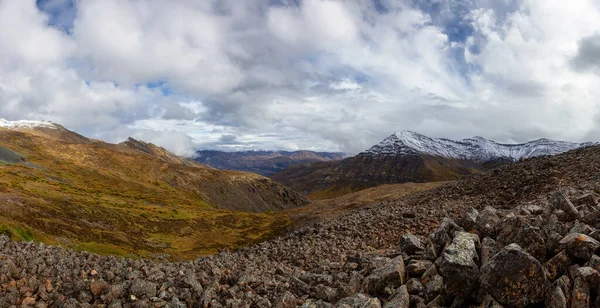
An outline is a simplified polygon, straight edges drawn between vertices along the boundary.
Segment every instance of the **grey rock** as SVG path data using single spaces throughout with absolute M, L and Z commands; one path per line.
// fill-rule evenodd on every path
M 337 303 L 336 307 L 341 308 L 381 308 L 381 302 L 376 298 L 370 297 L 364 294 L 359 293 L 354 296 L 342 299 Z
M 156 295 L 156 291 L 157 287 L 156 284 L 142 279 L 135 279 L 132 283 L 130 287 L 130 293 L 134 295 L 138 298 L 148 298 L 153 297 Z
M 546 307 L 564 308 L 568 308 L 567 299 L 562 290 L 559 286 L 554 286 L 550 291 L 546 299 L 545 304 Z
M 406 282 L 405 287 L 406 287 L 409 294 L 417 295 L 417 294 L 421 293 L 424 289 L 424 288 L 420 280 L 415 278 L 411 278 Z
M 275 300 L 273 307 L 276 308 L 294 308 L 298 305 L 298 300 L 296 296 L 290 292 L 289 291 L 285 291 L 277 300 Z
M 564 193 L 563 191 L 558 190 L 551 196 L 550 201 L 552 206 L 556 209 L 563 210 L 566 215 L 568 219 L 573 220 L 579 218 L 579 213 L 578 211 L 568 197 Z
M 468 207 L 467 209 L 456 221 L 457 224 L 467 231 L 472 230 L 476 223 L 477 218 L 479 214 L 479 211 L 472 207 Z
M 466 296 L 472 293 L 477 287 L 479 272 L 479 268 L 477 264 L 479 260 L 476 248 L 479 244 L 479 239 L 476 235 L 464 232 L 457 232 L 454 239 L 451 244 L 447 247 L 438 261 L 438 266 L 440 274 L 446 283 L 446 289 L 448 293 L 459 296 Z
M 482 237 L 488 236 L 493 237 L 496 235 L 497 229 L 501 221 L 500 220 L 496 213 L 496 210 L 490 207 L 486 207 L 483 211 L 480 212 L 476 222 L 476 228 L 480 233 Z
M 408 265 L 407 268 L 407 272 L 410 277 L 421 277 L 426 270 L 432 266 L 433 266 L 433 262 L 426 260 L 410 260 Z
M 486 237 L 482 240 L 481 245 L 481 264 L 485 264 L 492 257 L 501 250 L 502 246 L 499 244 L 493 239 L 489 237 Z
M 375 295 L 380 294 L 385 294 L 386 288 L 391 288 L 393 291 L 405 282 L 406 272 L 402 256 L 397 256 L 397 257 L 389 261 L 383 266 L 373 271 L 370 275 L 366 277 L 363 283 L 362 288 L 369 294 Z
M 591 297 L 589 285 L 580 277 L 577 277 L 574 281 L 573 290 L 571 298 L 571 303 L 570 308 L 586 308 L 590 307 L 590 303 Z
M 425 252 L 425 247 L 422 242 L 420 238 L 414 235 L 410 234 L 404 234 L 401 238 L 400 245 L 400 249 L 404 252 L 409 255 L 421 254 Z
M 388 301 L 384 304 L 383 308 L 408 308 L 410 303 L 410 298 L 408 290 L 406 285 L 404 285 L 396 289 Z
M 490 294 L 503 305 L 518 307 L 524 307 L 531 304 L 540 303 L 544 301 L 545 291 L 547 282 L 543 268 L 539 262 L 533 257 L 516 244 L 512 244 L 505 247 L 481 268 L 480 282 L 483 289 Z

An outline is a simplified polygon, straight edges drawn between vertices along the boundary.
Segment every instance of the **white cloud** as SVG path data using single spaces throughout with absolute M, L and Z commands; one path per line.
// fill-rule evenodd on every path
M 600 25 L 600 8 L 595 0 L 583 0 L 567 4 L 558 0 L 507 1 L 503 0 L 456 1 L 381 1 L 388 10 L 378 10 L 371 1 L 304 0 L 300 5 L 275 5 L 268 1 L 231 1 L 87 0 L 75 2 L 75 8 L 64 14 L 53 12 L 67 6 L 64 1 L 53 0 L 41 6 L 57 16 L 40 12 L 34 0 L 0 0 L 0 115 L 10 119 L 50 119 L 90 136 L 116 142 L 132 134 L 185 155 L 194 147 L 235 149 L 262 148 L 338 150 L 358 152 L 397 130 L 410 129 L 434 136 L 457 138 L 480 135 L 504 141 L 522 141 L 542 137 L 574 140 L 597 139 L 600 131 L 599 70 L 593 54 Z M 50 24 L 54 21 L 67 31 Z

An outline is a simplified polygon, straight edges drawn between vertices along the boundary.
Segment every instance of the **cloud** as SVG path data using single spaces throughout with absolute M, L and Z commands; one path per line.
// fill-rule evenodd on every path
M 591 36 L 583 38 L 579 41 L 578 46 L 578 50 L 577 54 L 573 59 L 572 63 L 577 70 L 584 71 L 595 71 L 600 73 L 600 34 L 596 34 Z
M 558 0 L 364 1 L 312 0 L 296 1 L 220 1 L 97 0 L 75 1 L 59 0 L 0 1 L 0 115 L 10 119 L 50 119 L 94 138 L 118 142 L 132 134 L 179 153 L 188 153 L 195 148 L 235 149 L 299 149 L 361 151 L 397 130 L 409 129 L 433 136 L 459 138 L 480 135 L 503 142 L 519 142 L 542 137 L 571 140 L 598 139 L 599 93 L 600 72 L 599 48 L 600 8 L 595 0 L 583 0 L 568 4 Z

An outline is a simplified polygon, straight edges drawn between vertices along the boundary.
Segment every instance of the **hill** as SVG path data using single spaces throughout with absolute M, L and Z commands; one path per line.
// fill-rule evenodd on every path
M 341 161 L 309 164 L 291 166 L 272 175 L 271 178 L 295 190 L 303 193 L 312 199 L 322 199 L 335 197 L 378 185 L 411 182 L 420 183 L 438 181 L 450 181 L 497 167 L 507 163 L 538 156 L 553 155 L 577 148 L 593 145 L 593 143 L 574 143 L 541 139 L 522 144 L 502 144 L 480 137 L 475 137 L 456 141 L 440 138 L 431 138 L 409 131 L 404 131 L 390 136 L 366 151 Z
M 17 238 L 29 239 L 33 238 L 48 243 L 60 243 L 72 248 L 125 255 L 133 253 L 148 256 L 170 255 L 174 258 L 183 258 L 214 252 L 223 247 L 234 248 L 269 237 L 282 231 L 289 222 L 279 211 L 308 204 L 304 197 L 269 179 L 255 174 L 233 171 L 222 171 L 188 160 L 180 158 L 157 146 L 132 139 L 120 144 L 110 144 L 82 136 L 53 123 L 13 122 L 3 120 L 0 129 L 0 176 L 0 224 L 3 230 Z
M 334 161 L 344 159 L 344 153 L 301 151 L 253 151 L 231 152 L 226 152 L 210 150 L 204 150 L 202 151 L 196 151 L 197 155 L 193 160 L 223 170 L 234 170 L 251 172 L 267 176 L 271 175 L 290 166 L 304 163 Z

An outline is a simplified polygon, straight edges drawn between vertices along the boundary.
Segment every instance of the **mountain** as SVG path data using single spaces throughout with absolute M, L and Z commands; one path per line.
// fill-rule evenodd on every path
M 227 152 L 208 150 L 198 151 L 194 160 L 222 170 L 236 170 L 256 173 L 267 176 L 271 175 L 289 166 L 299 164 L 314 162 L 336 161 L 344 158 L 344 153 L 304 151 L 295 151 L 291 152 L 285 151 L 254 151 L 232 152 Z
M 432 138 L 410 131 L 403 131 L 391 135 L 378 144 L 365 151 L 362 155 L 384 156 L 425 155 L 442 157 L 450 159 L 465 160 L 483 163 L 495 160 L 505 160 L 516 161 L 528 158 L 547 155 L 554 155 L 578 148 L 593 145 L 595 144 L 590 142 L 582 143 L 577 143 L 544 139 L 540 139 L 520 144 L 503 144 L 477 136 L 456 141 L 442 138 Z
M 81 306 L 166 307 L 438 307 L 600 307 L 598 272 L 600 268 L 600 220 L 598 171 L 600 167 L 600 146 L 593 146 L 553 156 L 538 157 L 504 165 L 492 171 L 444 184 L 436 188 L 361 207 L 339 216 L 233 252 L 226 251 L 186 262 L 158 262 L 151 260 L 109 257 L 34 243 L 22 243 L 0 236 L 1 273 L 0 306 L 77 307 Z
M 278 234 L 290 223 L 280 211 L 308 204 L 305 198 L 284 186 L 257 174 L 234 171 L 221 171 L 194 161 L 178 157 L 158 146 L 131 138 L 120 144 L 111 144 L 85 137 L 54 123 L 29 121 L 8 121 L 0 118 L 0 233 L 4 230 L 16 237 L 60 244 L 77 249 L 118 254 L 169 255 L 174 258 L 185 258 L 214 252 L 223 247 L 233 248 Z
M 475 137 L 456 141 L 440 138 L 432 138 L 408 131 L 393 134 L 364 152 L 341 161 L 309 164 L 291 166 L 271 176 L 271 178 L 297 191 L 307 194 L 309 198 L 318 199 L 335 197 L 378 185 L 411 182 L 423 182 L 455 180 L 468 175 L 497 167 L 506 163 L 534 157 L 562 153 L 573 149 L 594 145 L 594 143 L 575 143 L 545 139 L 541 139 L 521 144 L 503 144 L 480 137 Z

